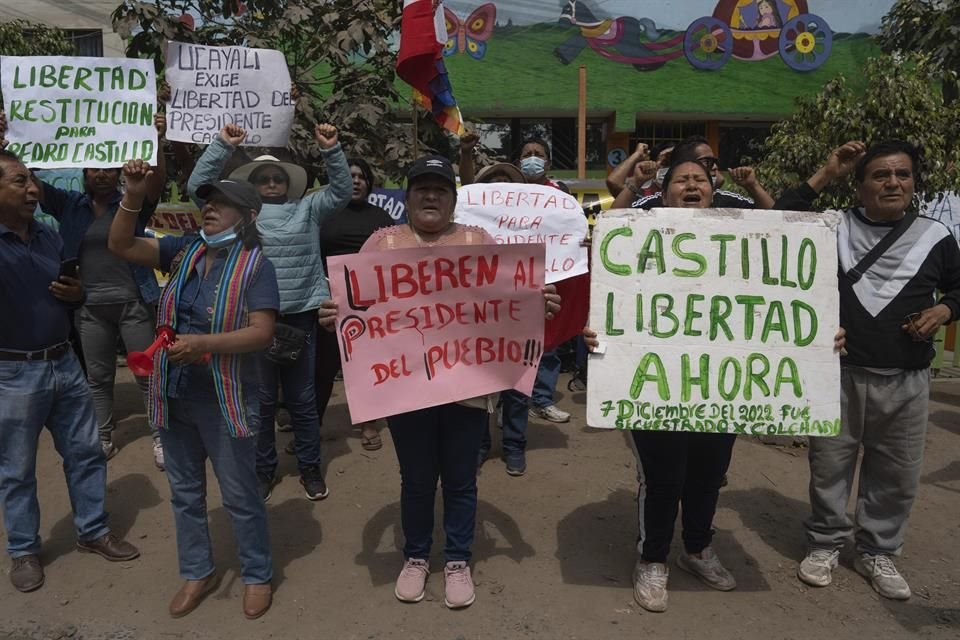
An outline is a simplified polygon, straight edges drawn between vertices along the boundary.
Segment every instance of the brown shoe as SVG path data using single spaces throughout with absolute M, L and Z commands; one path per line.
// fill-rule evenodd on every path
M 95 553 L 108 560 L 114 562 L 128 561 L 137 558 L 140 554 L 137 548 L 131 544 L 116 537 L 112 534 L 107 534 L 94 540 L 84 541 L 77 541 L 77 547 L 79 551 L 87 553 Z
M 169 613 L 172 618 L 180 618 L 192 612 L 216 586 L 216 574 L 212 574 L 200 580 L 187 580 L 174 596 L 171 601 L 169 607 Z
M 246 618 L 251 620 L 259 618 L 267 612 L 272 603 L 272 587 L 270 583 L 263 584 L 249 584 L 245 585 L 243 600 L 243 611 Z
M 11 583 L 18 591 L 25 592 L 33 591 L 41 587 L 44 583 L 44 572 L 38 555 L 28 555 L 20 557 L 13 558 L 11 567 L 10 576 Z

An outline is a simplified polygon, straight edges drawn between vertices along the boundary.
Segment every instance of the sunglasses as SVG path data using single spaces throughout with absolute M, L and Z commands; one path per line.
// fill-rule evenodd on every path
M 905 318 L 905 323 L 908 324 L 915 334 L 920 334 L 919 330 L 915 322 L 920 319 L 922 313 L 916 312 L 906 315 Z M 934 342 L 933 337 L 926 338 L 914 337 L 914 341 L 931 343 Z
M 710 156 L 697 158 L 697 162 L 703 165 L 706 169 L 710 170 L 713 168 L 718 168 L 720 163 L 718 158 Z
M 280 184 L 286 184 L 288 181 L 287 177 L 281 174 L 275 175 L 262 175 L 257 177 L 255 181 L 255 185 Z

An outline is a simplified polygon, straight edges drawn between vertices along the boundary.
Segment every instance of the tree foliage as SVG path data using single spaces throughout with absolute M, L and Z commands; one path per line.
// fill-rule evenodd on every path
M 0 23 L 0 52 L 9 56 L 44 56 L 71 55 L 75 49 L 65 33 L 58 29 L 22 20 L 13 21 Z
M 128 56 L 152 58 L 161 73 L 166 40 L 212 45 L 237 45 L 278 49 L 284 52 L 292 78 L 302 96 L 297 105 L 297 115 L 288 147 L 295 161 L 318 170 L 320 153 L 312 135 L 314 123 L 328 121 L 339 127 L 346 153 L 364 158 L 390 176 L 399 176 L 410 161 L 413 143 L 411 126 L 403 121 L 411 109 L 395 89 L 395 54 L 392 50 L 403 4 L 394 0 L 230 0 L 156 0 L 149 2 L 125 0 L 113 14 L 114 29 L 128 39 Z
M 960 0 L 898 0 L 882 20 L 880 39 L 881 46 L 887 53 L 913 52 L 924 57 L 932 69 L 941 76 L 944 100 L 950 104 L 960 99 L 958 80 L 960 72 Z
M 867 60 L 863 70 L 864 83 L 853 90 L 843 75 L 831 80 L 818 96 L 798 99 L 793 115 L 774 125 L 765 145 L 765 157 L 759 167 L 760 178 L 772 193 L 779 193 L 812 175 L 824 162 L 832 149 L 847 141 L 860 140 L 868 144 L 896 138 L 909 141 L 921 149 L 923 160 L 917 176 L 917 199 L 929 201 L 945 192 L 960 190 L 960 151 L 951 141 L 960 122 L 960 102 L 945 106 L 935 79 L 940 76 L 926 57 L 914 55 L 884 56 Z M 829 186 L 817 201 L 820 208 L 843 208 L 856 204 L 853 176 Z

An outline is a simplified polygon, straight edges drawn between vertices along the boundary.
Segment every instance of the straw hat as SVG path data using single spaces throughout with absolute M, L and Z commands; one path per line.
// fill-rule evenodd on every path
M 283 162 L 271 155 L 261 155 L 252 161 L 238 168 L 230 174 L 230 179 L 249 181 L 251 174 L 258 168 L 271 165 L 281 168 L 287 175 L 289 179 L 287 198 L 292 201 L 299 200 L 307 190 L 307 173 L 302 167 L 288 162 Z

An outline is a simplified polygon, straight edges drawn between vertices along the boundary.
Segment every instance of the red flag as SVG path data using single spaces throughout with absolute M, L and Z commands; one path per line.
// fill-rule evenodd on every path
M 463 134 L 462 118 L 454 96 L 441 53 L 447 37 L 442 4 L 436 0 L 404 0 L 401 26 L 400 43 L 396 67 L 398 76 L 414 88 L 414 97 L 430 111 L 440 125 L 457 134 Z

